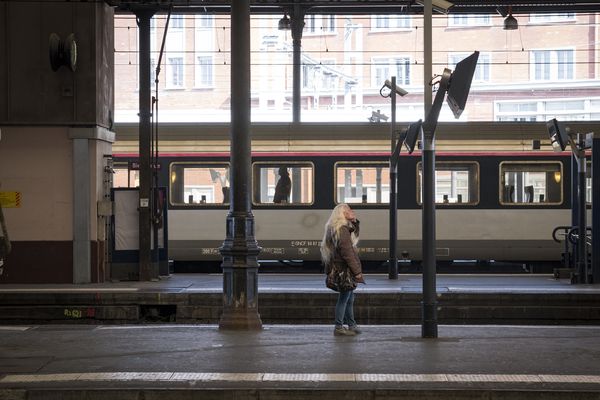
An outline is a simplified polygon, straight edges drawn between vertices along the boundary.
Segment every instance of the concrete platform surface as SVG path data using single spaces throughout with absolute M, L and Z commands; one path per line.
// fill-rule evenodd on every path
M 0 326 L 0 398 L 20 399 L 91 398 L 179 398 L 343 398 L 413 398 L 526 399 L 531 398 L 600 399 L 600 326 L 440 326 L 438 339 L 422 339 L 420 326 L 363 326 L 363 334 L 353 337 L 333 336 L 333 325 L 265 325 L 263 330 L 255 332 L 224 331 L 213 325 L 33 325 L 31 326 Z
M 543 274 L 438 274 L 436 280 L 438 293 L 473 292 L 537 293 L 541 292 L 554 293 L 600 293 L 600 285 L 572 285 L 567 279 L 554 279 L 553 275 Z M 95 284 L 0 284 L 0 294 L 4 293 L 85 292 L 111 292 L 118 293 L 141 292 L 200 293 L 210 293 L 221 292 L 223 287 L 222 274 L 173 274 L 156 281 L 147 282 L 129 281 L 112 282 Z M 259 292 L 280 292 L 284 293 L 305 292 L 332 292 L 324 286 L 324 274 L 283 274 L 259 273 Z M 389 280 L 386 274 L 366 274 L 367 285 L 359 285 L 359 291 L 385 293 L 394 292 L 417 293 L 422 291 L 422 274 L 400 274 L 398 280 Z

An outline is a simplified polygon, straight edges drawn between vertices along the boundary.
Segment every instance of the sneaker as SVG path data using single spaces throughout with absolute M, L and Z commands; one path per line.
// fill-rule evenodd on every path
M 355 326 L 349 326 L 348 329 L 350 331 L 355 333 L 353 334 L 361 334 L 362 332 L 362 331 L 358 326 L 354 325 Z
M 336 327 L 334 330 L 334 335 L 337 336 L 355 336 L 356 334 L 355 332 L 350 330 L 343 327 Z

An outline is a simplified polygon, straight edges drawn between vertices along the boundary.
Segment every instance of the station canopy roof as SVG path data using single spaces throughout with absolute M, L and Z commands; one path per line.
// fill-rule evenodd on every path
M 423 14 L 423 1 L 412 0 L 268 0 L 249 0 L 251 14 L 280 14 L 297 6 L 301 7 L 306 14 L 336 14 L 340 15 L 357 14 Z M 513 14 L 542 13 L 587 13 L 600 11 L 600 5 L 598 0 L 573 0 L 569 1 L 541 0 L 449 0 L 453 5 L 448 12 L 452 14 L 458 13 L 467 14 L 492 14 L 501 13 L 510 6 Z M 105 0 L 110 5 L 116 7 L 118 12 L 132 11 L 140 7 L 148 7 L 163 11 L 173 6 L 173 12 L 182 13 L 215 13 L 222 14 L 229 13 L 233 0 Z M 432 0 L 435 5 L 437 0 Z

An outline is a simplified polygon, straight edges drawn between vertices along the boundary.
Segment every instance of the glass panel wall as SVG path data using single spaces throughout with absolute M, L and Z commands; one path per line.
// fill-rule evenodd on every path
M 450 15 L 433 15 L 433 74 L 439 75 L 476 49 L 481 53 L 462 121 L 543 121 L 556 117 L 564 120 L 595 120 L 600 113 L 600 82 L 597 78 L 597 65 L 600 60 L 600 41 L 595 40 L 599 17 L 598 13 L 574 14 L 517 15 L 519 30 L 503 31 L 503 18 L 499 15 Z M 390 101 L 378 93 L 384 81 L 395 75 L 399 84 L 410 93 L 397 102 L 398 121 L 414 121 L 423 117 L 423 84 L 432 79 L 423 75 L 423 16 L 401 14 L 379 15 L 317 15 L 309 13 L 305 18 L 301 58 L 302 69 L 301 118 L 302 122 L 366 122 L 372 111 L 380 110 L 390 116 Z M 158 84 L 161 108 L 159 117 L 162 122 L 226 122 L 230 121 L 231 29 L 229 15 L 206 16 L 186 14 L 173 16 Z M 292 120 L 293 51 L 291 33 L 277 29 L 281 15 L 252 15 L 251 20 L 251 117 L 253 121 L 288 122 Z M 134 15 L 116 14 L 115 19 L 115 122 L 134 122 L 138 120 L 138 33 Z M 155 69 L 167 15 L 159 14 L 152 19 L 151 58 Z M 439 121 L 455 121 L 451 111 L 444 103 Z

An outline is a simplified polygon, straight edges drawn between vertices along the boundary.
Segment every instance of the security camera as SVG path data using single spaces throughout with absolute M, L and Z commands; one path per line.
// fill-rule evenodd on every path
M 454 4 L 448 1 L 444 0 L 432 0 L 432 9 L 440 13 L 448 14 L 450 8 L 454 6 Z M 425 1 L 426 0 L 416 0 L 416 3 L 421 4 L 419 5 L 424 5 Z
M 404 96 L 408 94 L 408 92 L 402 88 L 396 85 L 395 90 L 395 92 L 401 96 Z M 384 83 L 384 87 L 388 88 L 388 89 L 392 90 L 392 84 L 390 80 L 386 80 Z

